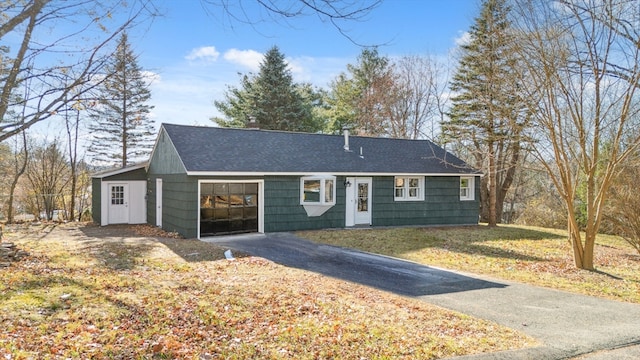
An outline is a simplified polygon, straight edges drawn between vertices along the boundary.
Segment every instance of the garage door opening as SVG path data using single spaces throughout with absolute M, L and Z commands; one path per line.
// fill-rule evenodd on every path
M 217 183 L 200 183 L 200 236 L 207 236 L 224 235 L 257 232 L 259 231 L 259 183 L 215 182 Z

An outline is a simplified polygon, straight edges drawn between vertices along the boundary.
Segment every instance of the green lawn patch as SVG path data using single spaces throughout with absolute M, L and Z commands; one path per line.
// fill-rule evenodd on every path
M 493 228 L 481 225 L 465 227 L 367 229 L 298 232 L 297 235 L 314 241 L 397 257 L 432 266 L 475 273 L 589 295 L 636 303 L 640 303 L 640 255 L 622 239 L 616 236 L 598 235 L 595 259 L 597 271 L 578 270 L 573 264 L 571 248 L 564 231 L 558 230 L 520 226 L 500 226 Z

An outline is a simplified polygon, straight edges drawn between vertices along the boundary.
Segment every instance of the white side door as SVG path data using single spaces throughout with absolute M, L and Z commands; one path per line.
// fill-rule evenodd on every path
M 162 196 L 163 198 L 162 191 L 162 179 L 157 177 L 156 182 L 156 226 L 161 227 L 162 227 Z
M 128 181 L 129 187 L 129 215 L 128 224 L 143 224 L 147 222 L 147 205 L 146 201 L 147 187 L 147 181 Z
M 108 187 L 109 191 L 109 199 L 108 210 L 109 224 L 114 224 L 129 223 L 129 188 L 127 183 L 110 183 Z

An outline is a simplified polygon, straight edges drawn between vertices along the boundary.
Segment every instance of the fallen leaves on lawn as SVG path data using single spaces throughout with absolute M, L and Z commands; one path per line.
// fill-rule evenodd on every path
M 160 237 L 167 238 L 180 239 L 184 238 L 177 232 L 168 232 L 159 227 L 154 226 L 147 224 L 141 224 L 137 225 L 133 225 L 132 228 L 135 234 L 139 236 L 152 237 Z
M 118 238 L 111 235 L 101 239 L 89 238 L 79 230 L 59 229 L 42 239 L 22 242 L 34 255 L 7 271 L 0 271 L 0 355 L 7 359 L 38 358 L 190 359 L 239 358 L 275 359 L 313 359 L 346 358 L 352 359 L 419 358 L 428 359 L 518 348 L 533 345 L 533 341 L 519 333 L 496 325 L 410 299 L 374 290 L 363 286 L 281 266 L 260 258 L 246 257 L 231 261 L 223 260 L 191 261 L 176 252 L 183 243 L 187 248 L 178 252 L 198 252 L 214 254 L 213 245 L 181 239 Z M 136 260 L 113 262 L 127 266 L 113 267 L 104 259 L 110 256 Z

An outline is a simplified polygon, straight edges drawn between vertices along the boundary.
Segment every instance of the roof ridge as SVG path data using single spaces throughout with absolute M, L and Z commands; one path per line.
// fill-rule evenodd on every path
M 253 132 L 276 133 L 298 135 L 310 135 L 339 137 L 341 138 L 345 135 L 341 134 L 313 133 L 306 132 L 267 129 L 253 128 L 241 128 L 223 127 L 200 125 L 190 125 L 167 123 L 162 123 L 161 126 L 168 126 L 188 128 L 198 128 L 213 129 L 227 131 L 240 131 Z M 437 146 L 439 146 L 428 139 L 410 139 L 404 138 L 384 137 L 368 135 L 356 135 L 350 133 L 348 137 L 352 138 L 373 139 L 379 140 L 380 139 L 398 141 L 413 141 L 428 142 Z

